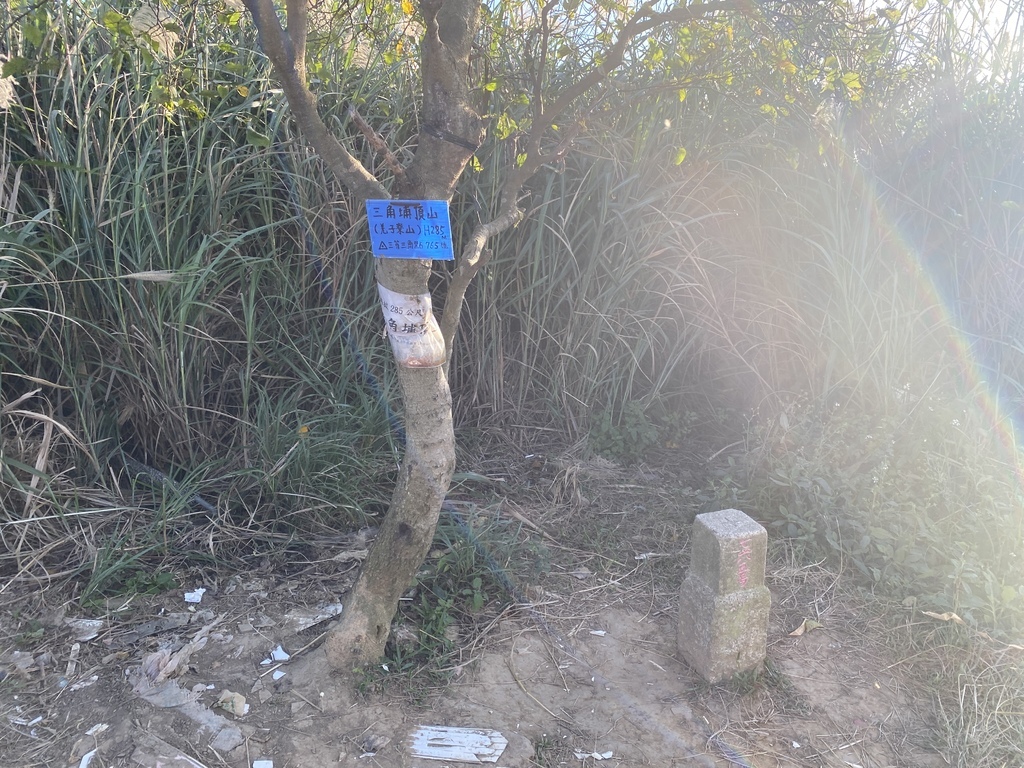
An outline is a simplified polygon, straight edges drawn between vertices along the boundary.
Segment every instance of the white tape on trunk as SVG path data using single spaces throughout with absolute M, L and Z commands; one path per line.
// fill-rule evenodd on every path
M 445 349 L 443 337 L 432 311 L 431 296 L 427 293 L 416 295 L 400 294 L 377 284 L 386 329 L 396 361 L 404 367 L 417 368 L 437 367 L 445 363 Z

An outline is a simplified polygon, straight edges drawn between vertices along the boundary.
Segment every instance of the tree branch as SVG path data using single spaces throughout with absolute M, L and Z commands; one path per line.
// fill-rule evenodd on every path
M 469 60 L 479 20 L 479 0 L 420 0 L 420 6 L 425 26 L 421 49 L 421 71 L 423 79 L 423 101 L 419 135 L 415 157 L 406 169 L 407 188 L 417 196 L 432 199 L 450 200 L 465 166 L 485 136 L 484 122 L 470 105 L 469 80 Z
M 380 183 L 330 132 L 317 112 L 315 99 L 306 82 L 304 62 L 299 62 L 297 54 L 305 51 L 307 10 L 303 0 L 288 0 L 289 9 L 297 5 L 303 6 L 296 17 L 289 17 L 290 24 L 294 24 L 295 36 L 291 37 L 283 29 L 272 0 L 243 0 L 256 25 L 264 52 L 270 60 L 301 131 L 307 140 L 324 160 L 330 170 L 356 199 L 357 205 L 367 199 L 383 199 L 391 197 Z
M 308 8 L 305 0 L 286 0 L 287 26 L 287 35 L 290 40 L 293 58 L 293 65 L 301 82 L 307 83 L 307 76 L 305 64 L 306 44 L 308 28 Z
M 653 2 L 646 3 L 631 17 L 605 55 L 603 61 L 580 80 L 564 90 L 544 113 L 541 120 L 535 122 L 531 130 L 531 143 L 537 138 L 577 99 L 587 91 L 607 78 L 622 62 L 629 43 L 638 36 L 664 24 L 687 22 L 719 12 L 741 10 L 741 4 L 736 0 L 716 0 L 715 2 L 693 3 L 677 7 L 666 13 L 652 13 Z
M 440 320 L 440 329 L 445 342 L 446 354 L 445 370 L 447 374 L 451 359 L 451 354 L 460 319 L 466 291 L 474 278 L 490 259 L 490 252 L 484 249 L 489 239 L 522 221 L 524 213 L 518 206 L 518 196 L 523 183 L 517 183 L 515 177 L 510 177 L 503 192 L 501 210 L 495 218 L 487 222 L 479 224 L 463 247 L 458 265 L 449 284 L 443 314 Z
M 548 0 L 541 10 L 541 31 L 539 61 L 534 82 L 533 107 L 535 119 L 542 119 L 544 112 L 544 105 L 543 84 L 545 71 L 547 64 L 548 47 L 550 38 L 550 26 L 549 15 L 557 0 Z
M 354 106 L 349 106 L 348 111 L 349 117 L 364 136 L 374 151 L 381 156 L 385 164 L 400 185 L 404 183 L 405 171 L 396 157 L 391 151 L 383 137 L 362 117 Z
M 554 121 L 585 93 L 605 80 L 623 61 L 627 47 L 636 37 L 664 24 L 685 22 L 721 11 L 740 10 L 738 0 L 719 0 L 715 2 L 689 4 L 664 13 L 654 13 L 654 0 L 644 3 L 626 23 L 618 37 L 606 52 L 602 63 L 573 85 L 563 90 L 549 107 L 545 107 L 541 92 L 549 33 L 548 14 L 555 0 L 549 0 L 541 9 L 541 48 L 540 63 L 534 82 L 534 119 L 529 136 L 525 163 L 519 166 L 514 165 L 502 192 L 502 202 L 499 214 L 492 220 L 477 226 L 462 251 L 458 265 L 451 280 L 440 325 L 447 352 L 446 373 L 461 316 L 465 293 L 470 283 L 488 261 L 489 253 L 484 250 L 488 239 L 517 224 L 525 216 L 518 206 L 518 198 L 527 181 L 547 162 L 563 157 L 583 126 L 579 121 L 564 134 L 552 152 L 546 154 L 542 149 L 543 137 Z

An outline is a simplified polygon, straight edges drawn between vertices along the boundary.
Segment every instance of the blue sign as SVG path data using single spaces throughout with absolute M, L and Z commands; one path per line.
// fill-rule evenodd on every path
M 367 200 L 366 205 L 373 255 L 379 258 L 396 258 L 446 260 L 454 260 L 448 202 L 441 200 Z

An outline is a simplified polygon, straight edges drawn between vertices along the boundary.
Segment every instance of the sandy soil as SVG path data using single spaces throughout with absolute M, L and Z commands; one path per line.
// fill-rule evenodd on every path
M 916 768 L 947 765 L 929 749 L 929 704 L 912 699 L 863 605 L 836 596 L 836 580 L 827 570 L 771 563 L 767 581 L 773 596 L 767 667 L 761 675 L 723 685 L 706 685 L 680 658 L 676 648 L 675 588 L 686 563 L 687 520 L 680 518 L 667 527 L 665 514 L 651 506 L 617 506 L 614 518 L 594 518 L 610 538 L 594 544 L 604 550 L 617 538 L 616 557 L 580 555 L 586 548 L 557 549 L 549 572 L 525 589 L 530 604 L 511 607 L 461 637 L 462 652 L 449 687 L 437 690 L 408 683 L 363 692 L 329 674 L 320 649 L 302 650 L 312 639 L 297 632 L 341 601 L 354 573 L 349 566 L 290 579 L 274 573 L 240 574 L 211 584 L 199 605 L 186 605 L 181 592 L 112 602 L 94 638 L 86 639 L 45 591 L 20 595 L 16 610 L 4 613 L 9 644 L 0 648 L 7 676 L 0 684 L 0 766 L 167 766 L 265 766 L 303 768 L 313 766 L 456 767 L 411 756 L 409 735 L 422 724 L 496 729 L 509 743 L 494 765 L 514 768 L 564 766 L 698 766 Z M 178 664 L 163 683 L 146 683 L 139 671 L 143 664 L 165 670 Z M 262 663 L 279 643 L 293 658 L 281 665 Z M 798 636 L 789 634 L 809 618 L 821 625 Z M 534 536 L 554 524 L 537 512 Z M 25 638 L 25 626 L 39 627 L 38 638 Z

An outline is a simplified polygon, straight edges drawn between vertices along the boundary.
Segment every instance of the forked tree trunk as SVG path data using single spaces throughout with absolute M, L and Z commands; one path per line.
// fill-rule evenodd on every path
M 405 454 L 389 510 L 336 628 L 329 633 L 325 645 L 329 665 L 345 672 L 381 659 L 401 594 L 410 586 L 431 545 L 440 512 L 456 464 L 450 393 L 445 367 L 415 368 L 397 367 L 402 397 L 406 436 Z M 478 22 L 479 0 L 420 0 L 424 24 L 421 65 L 423 96 L 419 142 L 413 163 L 396 173 L 393 196 L 427 200 L 450 200 L 460 175 L 484 136 L 483 122 L 469 105 L 469 57 Z M 286 0 L 287 32 L 281 23 L 272 0 L 245 0 L 301 131 L 351 193 L 356 216 L 366 199 L 390 197 L 376 179 L 328 132 L 315 107 L 315 101 L 307 85 L 304 61 L 307 0 Z M 420 260 L 380 259 L 377 265 L 377 281 L 389 290 L 411 296 L 427 295 L 432 263 Z
M 400 368 L 398 374 L 403 400 L 407 440 L 405 456 L 389 510 L 339 623 L 326 640 L 327 661 L 336 669 L 346 670 L 380 660 L 399 598 L 410 585 L 428 551 L 454 469 L 455 451 L 447 367 Z M 471 47 L 479 25 L 480 0 L 418 0 L 424 26 L 421 48 L 422 103 L 416 158 L 403 170 L 368 124 L 359 126 L 377 152 L 382 152 L 394 177 L 393 196 L 424 200 L 450 200 L 467 163 L 484 139 L 484 123 L 471 107 L 469 97 Z M 523 217 L 516 202 L 526 180 L 546 162 L 559 159 L 567 150 L 580 124 L 562 131 L 551 152 L 541 148 L 556 118 L 606 78 L 622 61 L 630 41 L 664 23 L 683 23 L 712 12 L 734 8 L 733 0 L 676 5 L 664 12 L 655 12 L 655 0 L 646 0 L 632 15 L 592 70 L 565 87 L 549 105 L 541 97 L 549 33 L 548 15 L 555 3 L 543 3 L 539 18 L 541 57 L 535 77 L 532 124 L 514 168 L 508 172 L 497 217 L 479 225 L 467 240 L 449 289 L 441 330 L 450 353 L 466 288 L 487 259 L 487 240 L 518 222 Z M 275 0 L 243 0 L 258 28 L 263 48 L 273 65 L 301 132 L 347 189 L 357 216 L 366 199 L 390 197 L 381 184 L 328 130 L 316 111 L 315 99 L 308 88 L 305 64 L 308 0 L 284 0 L 288 31 L 281 23 Z M 383 259 L 377 265 L 378 282 L 391 291 L 414 297 L 427 295 L 430 261 Z
M 406 441 L 404 460 L 387 515 L 348 601 L 340 623 L 328 636 L 325 646 L 329 665 L 342 672 L 381 659 L 401 594 L 410 587 L 431 546 L 441 508 L 455 468 L 455 450 L 450 391 L 445 367 L 414 368 L 397 366 L 404 410 Z M 420 0 L 426 29 L 422 43 L 423 108 L 416 157 L 396 182 L 396 196 L 427 200 L 450 200 L 463 170 L 484 137 L 483 121 L 469 106 L 469 57 L 478 22 L 478 0 Z M 389 290 L 413 296 L 427 294 L 431 262 L 380 259 L 377 270 L 378 282 Z

